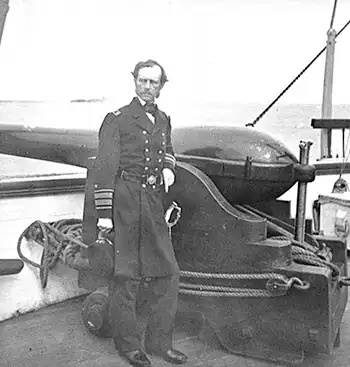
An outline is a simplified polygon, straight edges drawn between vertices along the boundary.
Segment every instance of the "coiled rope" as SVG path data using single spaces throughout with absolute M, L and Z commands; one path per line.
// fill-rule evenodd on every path
M 82 241 L 82 221 L 79 219 L 66 219 L 50 223 L 45 223 L 40 221 L 36 221 L 26 228 L 18 239 L 17 250 L 20 258 L 26 263 L 39 269 L 40 278 L 42 287 L 46 289 L 49 271 L 56 266 L 58 261 L 74 269 L 89 269 L 88 260 L 81 257 L 80 252 L 81 247 L 88 247 Z M 179 292 L 183 294 L 189 294 L 199 296 L 226 297 L 272 297 L 284 295 L 290 288 L 294 287 L 300 290 L 307 290 L 310 286 L 308 282 L 303 283 L 299 278 L 289 278 L 283 275 L 276 273 L 235 274 L 231 273 L 205 273 L 185 271 L 181 271 L 179 275 L 183 278 L 217 279 L 226 280 L 269 280 L 266 284 L 267 289 L 235 288 L 230 286 L 184 283 L 180 283 Z M 24 238 L 27 240 L 33 240 L 43 247 L 43 251 L 40 264 L 28 259 L 23 253 L 21 249 L 21 245 Z M 177 213 L 175 220 L 170 223 L 169 227 L 174 226 L 179 219 L 179 214 Z
M 87 247 L 82 241 L 82 221 L 79 219 L 66 219 L 50 223 L 46 223 L 39 221 L 35 221 L 23 231 L 18 240 L 17 245 L 17 251 L 20 258 L 23 262 L 39 269 L 40 278 L 42 287 L 46 289 L 49 270 L 55 267 L 59 260 L 64 264 L 75 269 L 88 268 L 87 259 L 83 259 L 80 254 L 80 247 Z M 27 240 L 33 240 L 42 246 L 43 250 L 40 264 L 29 259 L 22 253 L 21 246 L 24 238 Z
M 75 269 L 89 269 L 88 260 L 80 256 L 80 247 L 89 247 L 82 242 L 82 221 L 78 219 L 66 219 L 55 222 L 47 223 L 36 221 L 26 228 L 19 238 L 17 245 L 17 251 L 22 261 L 39 269 L 42 288 L 46 288 L 49 270 L 53 268 L 59 260 L 68 266 Z M 287 291 L 293 287 L 299 290 L 307 290 L 310 286 L 309 282 L 304 282 L 295 276 L 290 278 L 277 273 L 250 273 L 246 274 L 224 273 L 209 273 L 186 271 L 180 271 L 181 278 L 204 279 L 233 281 L 242 280 L 266 280 L 265 289 L 243 288 L 236 288 L 231 286 L 200 284 L 185 282 L 180 282 L 179 293 L 187 295 L 217 297 L 273 297 L 285 295 Z M 340 276 L 340 270 L 336 265 L 324 259 L 316 252 L 308 249 L 299 244 L 299 246 L 292 246 L 293 261 L 304 264 L 322 267 L 330 267 L 334 278 Z M 21 244 L 24 238 L 33 240 L 43 246 L 43 251 L 40 264 L 34 262 L 23 255 L 21 248 Z M 174 221 L 170 222 L 171 212 L 167 212 L 167 221 L 169 229 L 175 225 L 180 218 L 181 209 L 175 203 L 171 208 L 177 211 Z M 291 239 L 284 236 L 270 238 L 291 243 Z M 345 277 L 342 284 L 346 284 Z

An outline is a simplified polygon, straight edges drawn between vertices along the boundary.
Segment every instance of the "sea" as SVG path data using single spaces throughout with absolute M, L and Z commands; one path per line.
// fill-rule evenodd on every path
M 0 124 L 10 124 L 42 127 L 61 128 L 98 129 L 106 113 L 115 110 L 120 107 L 111 102 L 102 99 L 90 101 L 85 100 L 71 101 L 0 101 Z M 299 144 L 301 140 L 312 140 L 314 144 L 311 148 L 310 157 L 311 161 L 316 160 L 320 154 L 320 131 L 311 127 L 311 118 L 321 118 L 321 105 L 311 104 L 274 104 L 258 121 L 253 128 L 270 134 L 282 142 L 299 158 Z M 172 107 L 171 118 L 173 129 L 185 126 L 239 126 L 243 127 L 248 123 L 254 122 L 267 106 L 263 104 L 240 104 L 232 102 L 203 101 Z M 28 158 L 13 157 L 2 154 L 0 158 L 0 178 L 24 176 L 72 173 L 80 172 L 85 169 L 74 166 L 36 160 Z M 333 105 L 333 118 L 350 118 L 350 104 L 346 105 Z M 0 128 L 0 145 L 1 143 L 1 126 Z

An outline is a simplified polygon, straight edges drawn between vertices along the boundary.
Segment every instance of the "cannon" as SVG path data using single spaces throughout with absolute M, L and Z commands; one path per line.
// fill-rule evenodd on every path
M 230 160 L 220 156 L 206 157 L 208 164 L 204 165 L 204 154 L 208 154 L 209 150 L 189 150 L 184 148 L 181 152 L 177 168 L 177 179 L 167 198 L 168 204 L 175 200 L 181 209 L 181 218 L 171 231 L 172 240 L 181 272 L 179 312 L 184 313 L 198 312 L 209 322 L 223 347 L 233 353 L 280 362 L 299 363 L 308 355 L 324 353 L 329 354 L 339 342 L 339 327 L 347 302 L 347 268 L 346 245 L 342 240 L 311 235 L 308 231 L 296 240 L 290 216 L 290 203 L 276 200 L 276 190 L 257 195 L 253 201 L 248 193 L 251 188 L 243 187 L 247 194 L 246 198 L 232 194 L 233 183 L 226 183 L 230 176 L 242 179 L 236 187 L 263 173 L 254 159 L 243 160 L 230 166 Z M 93 292 L 85 300 L 82 313 L 85 325 L 95 335 L 106 338 L 112 334 L 108 320 L 108 297 L 105 280 L 94 276 L 90 270 L 82 270 L 79 275 L 80 286 Z M 288 160 L 272 168 L 280 171 L 280 182 L 285 191 L 296 182 L 302 188 L 315 177 L 315 168 L 288 154 L 278 158 Z M 85 243 L 92 243 L 96 238 L 96 215 L 93 202 L 93 170 L 89 169 L 87 176 L 84 207 L 83 236 Z M 198 168 L 202 163 L 203 169 Z
M 172 241 L 181 272 L 179 312 L 185 314 L 199 313 L 211 325 L 223 347 L 232 353 L 275 361 L 297 363 L 303 361 L 306 355 L 330 353 L 340 340 L 339 327 L 346 306 L 348 293 L 346 245 L 343 240 L 312 235 L 310 221 L 299 215 L 294 222 L 290 215 L 290 203 L 277 199 L 297 182 L 301 196 L 298 213 L 304 214 L 306 185 L 315 179 L 315 167 L 308 164 L 308 160 L 298 159 L 280 142 L 268 135 L 248 128 L 226 127 L 189 127 L 173 131 L 173 141 L 177 162 L 176 180 L 164 202 L 165 209 L 175 202 L 181 210 L 181 218 L 171 229 Z M 96 132 L 4 125 L 0 127 L 2 139 L 0 151 L 16 155 L 78 165 L 87 168 L 82 227 L 82 244 L 77 263 L 88 265 L 87 246 L 94 243 L 98 236 L 93 184 L 94 176 L 93 164 L 97 142 Z M 112 333 L 108 317 L 108 297 L 105 278 L 95 274 L 89 266 L 84 266 L 79 271 L 79 286 L 90 293 L 83 305 L 82 314 L 85 325 L 95 336 L 108 337 Z

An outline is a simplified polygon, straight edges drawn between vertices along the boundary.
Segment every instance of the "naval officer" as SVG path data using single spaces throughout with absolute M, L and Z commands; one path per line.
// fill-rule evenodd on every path
M 173 348 L 172 336 L 177 303 L 179 276 L 179 269 L 164 216 L 163 197 L 175 180 L 175 159 L 171 141 L 171 129 L 170 118 L 154 104 L 167 80 L 164 68 L 154 60 L 137 63 L 132 74 L 134 79 L 136 95 L 128 105 L 106 115 L 99 131 L 99 145 L 95 164 L 96 174 L 94 185 L 95 205 L 97 210 L 99 227 L 113 229 L 114 243 L 114 274 L 109 281 L 110 311 L 115 346 L 119 353 L 133 366 L 148 366 L 152 364 L 145 353 L 158 355 L 170 363 L 181 364 L 186 362 L 188 356 Z M 147 321 L 144 343 L 142 347 L 139 317 L 141 313 Z

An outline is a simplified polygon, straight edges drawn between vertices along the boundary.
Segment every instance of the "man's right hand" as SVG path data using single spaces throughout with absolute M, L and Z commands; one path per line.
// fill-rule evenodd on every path
M 113 222 L 111 218 L 99 218 L 97 224 L 97 226 L 101 229 L 112 229 L 113 227 Z

